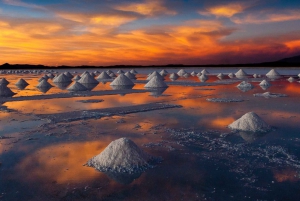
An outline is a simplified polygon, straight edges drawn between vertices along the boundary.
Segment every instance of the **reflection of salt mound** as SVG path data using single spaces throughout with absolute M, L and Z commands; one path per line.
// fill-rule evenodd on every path
M 235 130 L 245 131 L 254 132 L 266 132 L 270 130 L 272 128 L 262 120 L 256 113 L 252 112 L 248 112 L 240 118 L 229 125 L 228 126 L 230 129 Z
M 208 80 L 208 76 L 206 74 L 202 74 L 199 78 L 200 81 L 202 82 L 206 82 Z
M 44 79 L 40 82 L 39 83 L 37 86 L 37 88 L 49 88 L 54 87 L 52 85 L 47 82 L 48 81 Z
M 25 86 L 30 85 L 23 79 L 21 77 L 15 85 L 20 86 Z
M 230 78 L 232 78 L 236 76 L 232 73 L 229 73 L 228 76 Z
M 239 88 L 251 88 L 252 90 L 253 86 L 252 84 L 245 81 L 244 81 L 242 82 L 238 85 L 236 86 Z
M 72 91 L 85 91 L 88 89 L 86 87 L 79 83 L 80 82 L 75 81 L 72 85 L 67 88 L 67 90 Z
M 3 78 L 1 79 L 0 80 L 0 85 L 5 85 L 6 86 L 10 83 L 4 78 Z
M 162 96 L 162 95 L 166 90 L 168 88 L 152 88 L 150 92 L 150 95 L 154 97 L 158 97 Z
M 99 82 L 92 76 L 88 73 L 84 74 L 82 77 L 81 75 L 81 79 L 77 81 L 80 82 L 82 85 L 83 83 L 90 84 L 98 84 Z
M 270 86 L 271 84 L 266 80 L 264 80 L 258 85 L 263 86 Z
M 134 74 L 130 72 L 126 72 L 124 75 L 128 77 L 130 79 L 136 79 L 135 75 Z
M 247 76 L 247 73 L 242 69 L 241 69 L 236 73 L 235 74 L 235 75 L 240 77 L 245 76 Z
M 260 133 L 250 132 L 246 132 L 240 131 L 239 134 L 243 139 L 244 140 L 249 143 L 255 142 L 254 141 L 258 138 L 263 136 L 267 133 Z
M 164 88 L 168 87 L 166 83 L 157 76 L 155 76 L 143 87 L 148 88 Z
M 264 90 L 268 90 L 266 89 L 270 88 L 271 85 L 260 85 L 260 87 Z
M 294 82 L 295 80 L 295 78 L 291 77 L 287 79 L 289 82 Z
M 201 74 L 209 74 L 209 72 L 205 69 L 204 68 L 201 72 Z
M 266 75 L 267 77 L 280 76 L 280 74 L 275 70 L 273 69 L 269 71 Z
M 187 73 L 184 69 L 179 70 L 177 73 L 179 76 L 182 76 Z
M 53 83 L 70 83 L 71 82 L 71 78 L 67 77 L 66 75 L 62 73 L 62 74 L 59 75 L 53 79 Z
M 88 166 L 93 167 L 98 170 L 104 172 L 117 172 L 133 174 L 133 173 L 142 172 L 151 167 L 151 163 L 155 158 L 149 155 L 139 148 L 134 142 L 129 139 L 125 138 L 120 138 L 120 139 L 113 141 L 98 155 L 90 159 L 87 163 Z
M 175 80 L 179 78 L 179 76 L 175 73 L 171 73 L 173 74 L 170 74 L 169 78 L 173 80 Z
M 147 80 L 151 80 L 153 77 L 157 77 L 162 80 L 164 80 L 164 78 L 156 71 L 154 71 L 147 79 Z
M 123 85 L 125 86 L 119 85 L 111 85 L 110 87 L 114 90 L 126 90 L 134 88 L 133 87 L 133 85 Z
M 131 174 L 126 173 L 114 172 L 104 172 L 108 177 L 121 184 L 125 184 L 124 185 L 132 183 L 133 181 L 141 176 L 142 172 L 139 172 Z
M 113 82 L 112 81 L 110 85 L 113 86 L 133 86 L 134 84 L 128 77 L 123 74 L 121 74 L 116 78 L 115 78 Z
M 96 79 L 98 80 L 103 79 L 111 79 L 111 78 L 104 70 Z
M 260 97 L 271 98 L 283 97 L 287 97 L 287 95 L 285 94 L 276 93 L 264 92 L 266 93 L 262 93 L 252 94 L 256 97 Z
M 15 93 L 10 90 L 7 86 L 8 85 L 2 85 L 1 83 L 0 88 L 0 97 L 12 97 Z
M 54 82 L 54 85 L 59 88 L 59 89 L 64 90 L 69 86 L 71 82 L 61 82 L 63 83 Z
M 86 89 L 90 91 L 94 89 L 99 83 L 81 83 L 85 88 L 86 86 Z

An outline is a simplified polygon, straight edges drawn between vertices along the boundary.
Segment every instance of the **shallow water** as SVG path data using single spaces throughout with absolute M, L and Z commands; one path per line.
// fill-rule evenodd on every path
M 219 73 L 235 72 L 239 69 L 207 69 L 214 75 L 209 75 L 208 86 L 200 86 L 198 77 L 180 78 L 172 84 L 162 94 L 145 91 L 137 93 L 131 92 L 118 94 L 46 99 L 17 101 L 11 99 L 0 106 L 0 200 L 169 200 L 298 200 L 300 185 L 300 109 L 299 105 L 300 95 L 300 83 L 296 82 L 291 83 L 286 80 L 289 76 L 283 76 L 271 82 L 272 86 L 265 91 L 258 85 L 262 78 L 252 79 L 251 76 L 244 78 L 254 85 L 254 89 L 244 92 L 235 87 L 244 79 L 230 79 L 226 76 L 220 81 L 215 75 Z M 98 154 L 112 141 L 122 137 L 128 137 L 144 150 L 153 155 L 163 157 L 163 162 L 139 175 L 115 175 L 102 173 L 83 165 L 92 157 Z M 176 108 L 141 112 L 66 122 L 52 123 L 45 119 L 39 119 L 39 114 L 52 115 L 59 113 L 100 109 L 133 106 L 155 102 L 180 105 L 182 108 Z M 7 86 L 17 94 L 13 97 L 47 95 L 70 92 L 55 86 L 45 93 L 41 92 L 35 87 L 38 83 L 37 79 L 43 75 L 20 74 L 16 75 L 0 75 L 12 83 Z M 261 134 L 238 132 L 231 132 L 226 126 L 246 113 L 251 111 L 255 112 L 273 127 L 272 132 Z M 138 82 L 133 89 L 143 89 L 145 76 L 154 69 L 138 69 Z M 242 102 L 216 103 L 207 101 L 206 98 L 219 98 L 242 99 Z M 273 98 L 256 97 L 252 94 L 267 92 L 289 95 L 285 97 Z M 19 78 L 25 79 L 30 85 L 21 91 L 14 84 Z M 280 74 L 297 76 L 299 69 L 277 69 Z M 270 69 L 246 68 L 246 73 L 266 74 Z M 112 90 L 108 83 L 97 85 L 91 92 Z M 198 72 L 203 69 L 189 68 L 186 72 Z M 167 69 L 169 73 L 176 72 L 180 69 Z M 76 69 L 80 74 L 86 69 Z M 95 69 L 89 71 L 94 73 Z M 223 84 L 214 85 L 219 82 Z

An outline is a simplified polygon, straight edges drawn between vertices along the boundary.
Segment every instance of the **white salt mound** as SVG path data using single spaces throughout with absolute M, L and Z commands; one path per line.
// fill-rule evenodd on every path
M 237 76 L 247 76 L 247 73 L 242 69 L 241 69 L 236 73 L 234 74 Z
M 97 80 L 102 79 L 111 79 L 111 77 L 104 71 L 95 79 L 99 79 Z
M 98 155 L 90 159 L 87 163 L 88 166 L 93 167 L 98 170 L 104 172 L 118 172 L 127 173 L 131 174 L 137 172 L 141 172 L 151 167 L 151 163 L 155 158 L 146 153 L 137 146 L 134 142 L 127 138 L 120 138 L 120 139 L 113 141 Z
M 170 74 L 169 78 L 172 79 L 178 79 L 179 76 L 175 73 L 171 73 L 173 74 Z
M 198 74 L 194 71 L 192 71 L 191 74 L 192 76 L 196 76 Z
M 134 84 L 128 77 L 123 74 L 121 74 L 116 78 L 115 78 L 113 82 L 111 82 L 110 86 L 133 86 Z
M 99 82 L 92 76 L 88 73 L 84 74 L 82 77 L 81 75 L 81 79 L 77 81 L 80 82 L 82 85 L 83 83 L 90 84 L 98 84 Z
M 184 69 L 179 70 L 177 73 L 179 76 L 182 76 L 187 73 Z
M 53 79 L 53 82 L 56 83 L 66 83 L 71 82 L 71 78 L 62 73 L 62 74 L 59 75 Z
M 289 82 L 294 82 L 295 80 L 295 78 L 291 77 L 287 79 Z
M 230 78 L 232 78 L 236 76 L 232 73 L 229 73 L 228 76 Z
M 147 80 L 151 80 L 153 77 L 157 77 L 162 80 L 164 80 L 164 78 L 156 71 L 154 71 L 147 79 Z
M 270 86 L 271 84 L 266 80 L 264 80 L 258 85 L 263 86 Z
M 107 70 L 106 72 L 108 75 L 114 72 L 111 70 Z
M 10 83 L 4 78 L 3 78 L 1 79 L 0 80 L 0 85 L 5 85 L 6 86 Z
M 77 75 L 72 79 L 76 81 L 77 81 L 81 79 L 82 78 L 78 75 Z
M 139 73 L 135 70 L 133 69 L 129 71 L 131 72 L 129 73 L 135 74 Z
M 118 72 L 117 70 L 117 74 L 123 74 L 125 72 L 123 70 L 119 70 Z
M 130 79 L 136 79 L 135 75 L 134 74 L 130 72 L 126 72 L 124 75 L 128 77 Z
M 225 74 L 221 73 L 216 76 L 220 78 L 224 77 L 224 75 Z
M 88 89 L 80 83 L 76 81 L 72 84 L 72 85 L 67 88 L 67 90 L 72 91 L 85 91 Z
M 14 85 L 19 85 L 23 86 L 27 85 L 25 86 L 29 85 L 25 80 L 21 78 L 22 79 L 19 79 L 17 83 Z
M 48 81 L 44 79 L 40 82 L 39 83 L 37 86 L 37 88 L 49 88 L 54 87 L 52 85 L 47 82 Z
M 208 76 L 205 74 L 203 74 L 199 77 L 200 81 L 205 82 L 207 79 L 208 81 Z
M 259 76 L 257 74 L 253 74 L 253 77 L 256 78 Z
M 110 77 L 113 78 L 117 77 L 115 73 L 113 73 L 109 74 Z
M 280 74 L 275 70 L 273 69 L 269 71 L 266 75 L 267 76 L 280 76 Z
M 69 72 L 64 72 L 63 74 L 72 79 L 73 77 L 73 75 Z
M 204 68 L 201 72 L 201 74 L 209 74 L 209 72 L 205 69 Z
M 239 88 L 253 88 L 253 85 L 252 84 L 245 81 L 242 82 L 238 85 L 236 86 Z
M 156 76 L 155 76 L 143 87 L 148 88 L 164 88 L 168 87 L 166 83 L 158 77 Z
M 165 76 L 168 74 L 168 70 L 167 72 L 164 68 L 160 73 L 160 75 Z
M 298 74 L 298 77 L 300 77 L 300 74 Z
M 256 113 L 252 112 L 248 112 L 240 118 L 229 125 L 227 127 L 233 130 L 245 131 L 254 132 L 266 132 L 270 130 L 271 128 L 268 124 L 263 121 Z

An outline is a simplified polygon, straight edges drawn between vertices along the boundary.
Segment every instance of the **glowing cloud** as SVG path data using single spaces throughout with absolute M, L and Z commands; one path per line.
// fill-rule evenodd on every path
M 219 5 L 207 8 L 206 11 L 199 11 L 199 14 L 204 15 L 214 15 L 218 17 L 229 17 L 227 18 L 234 16 L 235 14 L 243 12 L 248 6 L 246 4 L 238 3 L 232 3 L 224 5 Z

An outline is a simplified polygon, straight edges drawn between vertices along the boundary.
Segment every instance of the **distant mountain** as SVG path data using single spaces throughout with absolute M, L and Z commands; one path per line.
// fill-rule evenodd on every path
M 291 57 L 289 58 L 285 58 L 278 61 L 279 62 L 283 62 L 293 64 L 300 64 L 300 55 L 298 56 Z

